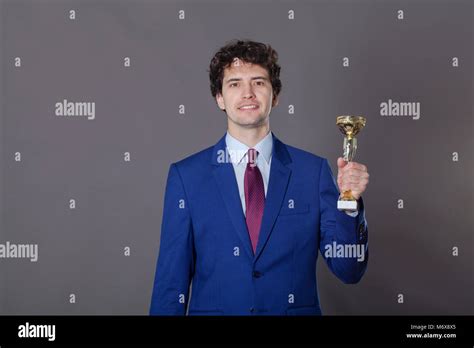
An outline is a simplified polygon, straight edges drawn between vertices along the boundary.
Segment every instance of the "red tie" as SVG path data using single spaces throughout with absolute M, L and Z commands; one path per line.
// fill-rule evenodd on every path
M 265 201 L 264 186 L 262 176 L 260 171 L 256 164 L 258 153 L 255 149 L 248 149 L 248 160 L 244 178 L 244 185 L 246 209 L 246 222 L 254 253 L 255 255 L 260 230 L 261 222 L 263 214 Z

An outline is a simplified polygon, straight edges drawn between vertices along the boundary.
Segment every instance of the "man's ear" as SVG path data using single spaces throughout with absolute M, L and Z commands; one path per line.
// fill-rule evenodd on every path
M 217 93 L 216 96 L 216 101 L 220 109 L 224 111 L 225 110 L 225 106 L 224 99 L 221 93 Z
M 279 101 L 279 100 L 278 96 L 275 96 L 274 94 L 272 105 L 272 107 L 276 107 L 278 105 Z

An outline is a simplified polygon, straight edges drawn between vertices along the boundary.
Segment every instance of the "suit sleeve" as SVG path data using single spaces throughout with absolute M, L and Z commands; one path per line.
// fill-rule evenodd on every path
M 193 233 L 188 201 L 184 189 L 183 183 L 176 164 L 171 164 L 169 171 L 165 194 L 159 254 L 157 262 L 150 309 L 150 315 L 185 315 L 188 302 L 189 288 L 194 271 L 194 252 Z
M 328 163 L 326 159 L 323 159 L 321 167 L 319 189 L 321 214 L 320 219 L 320 251 L 327 264 L 330 269 L 339 279 L 345 283 L 357 283 L 362 277 L 366 270 L 368 261 L 368 230 L 362 198 L 359 199 L 359 214 L 355 217 L 351 217 L 344 212 L 337 209 L 337 202 L 339 195 L 339 190 Z M 352 254 L 346 253 L 341 256 L 335 253 L 335 246 L 340 249 L 350 250 Z M 332 254 L 327 251 L 332 250 Z

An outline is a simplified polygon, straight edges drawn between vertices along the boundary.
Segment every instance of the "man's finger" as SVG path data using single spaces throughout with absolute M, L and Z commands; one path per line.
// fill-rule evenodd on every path
M 337 166 L 339 169 L 343 168 L 347 166 L 348 162 L 344 161 L 345 160 L 341 157 L 340 156 L 337 160 Z
M 367 171 L 367 167 L 364 165 L 360 163 L 354 162 L 349 162 L 347 166 L 345 167 L 348 169 L 355 169 L 365 171 Z

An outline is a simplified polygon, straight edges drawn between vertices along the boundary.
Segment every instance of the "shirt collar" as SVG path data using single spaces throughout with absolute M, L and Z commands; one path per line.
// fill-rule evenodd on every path
M 237 163 L 240 163 L 245 157 L 250 147 L 244 144 L 232 136 L 227 132 L 225 140 L 228 150 L 239 155 L 237 159 Z M 273 148 L 273 140 L 272 133 L 270 130 L 267 135 L 258 143 L 252 148 L 256 149 L 258 151 L 259 155 L 263 155 L 264 158 L 269 165 Z

